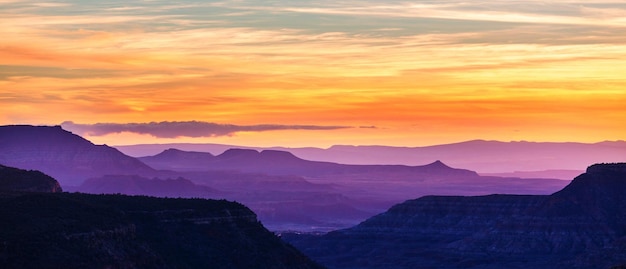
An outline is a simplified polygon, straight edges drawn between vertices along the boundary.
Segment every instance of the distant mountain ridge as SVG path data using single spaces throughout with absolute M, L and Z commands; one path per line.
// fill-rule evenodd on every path
M 361 174 L 366 177 L 382 173 L 409 174 L 413 176 L 426 176 L 434 178 L 447 177 L 474 177 L 478 176 L 475 172 L 463 169 L 452 168 L 438 161 L 425 165 L 416 166 L 394 165 L 350 165 L 326 162 L 304 160 L 287 151 L 269 150 L 258 151 L 251 149 L 229 149 L 219 155 L 215 156 L 209 153 L 189 152 L 173 149 L 168 149 L 157 155 L 138 158 L 155 169 L 193 171 L 230 170 L 248 173 L 262 173 L 272 175 L 293 175 L 313 177 L 342 174 Z
M 81 184 L 86 178 L 102 176 L 108 174 L 122 174 L 126 175 L 141 174 L 153 174 L 154 170 L 141 162 L 120 152 L 116 149 L 105 145 L 95 145 L 81 137 L 64 130 L 59 126 L 45 126 L 11 125 L 9 126 L 0 126 L 0 163 L 23 169 L 33 169 L 41 171 L 57 179 L 61 185 L 75 186 Z
M 305 226 L 326 231 L 333 228 L 346 227 L 361 221 L 363 216 L 380 212 L 393 204 L 413 197 L 432 194 L 461 195 L 476 195 L 493 193 L 542 194 L 550 193 L 562 188 L 568 181 L 536 178 L 532 179 L 480 176 L 475 171 L 453 168 L 438 160 L 429 164 L 416 166 L 396 165 L 352 165 L 304 160 L 289 152 L 275 150 L 229 149 L 218 155 L 198 152 L 187 152 L 175 149 L 168 149 L 154 156 L 140 157 L 141 161 L 156 169 L 163 170 L 179 171 L 186 174 L 188 178 L 233 194 L 234 199 L 244 202 L 260 214 L 261 218 L 273 228 L 300 229 Z M 286 220 L 290 220 L 299 225 L 290 227 L 286 225 Z M 344 196 L 342 199 L 331 198 Z M 320 202 L 329 198 L 328 202 Z
M 0 131 L 0 161 L 24 169 L 38 169 L 56 178 L 66 190 L 94 193 L 119 193 L 177 197 L 195 197 L 236 200 L 242 202 L 260 214 L 259 218 L 269 227 L 276 230 L 325 231 L 348 227 L 360 222 L 369 216 L 379 213 L 398 202 L 423 195 L 480 195 L 493 193 L 532 194 L 547 194 L 562 188 L 567 181 L 536 178 L 530 179 L 491 177 L 480 176 L 474 171 L 449 167 L 441 161 L 432 160 L 421 165 L 350 165 L 328 162 L 305 160 L 289 152 L 278 150 L 229 149 L 217 155 L 199 152 L 187 152 L 174 149 L 166 150 L 160 154 L 138 160 L 105 145 L 98 146 L 59 127 L 33 126 L 1 126 Z
M 221 192 L 207 186 L 198 185 L 187 179 L 180 177 L 173 179 L 165 179 L 153 178 L 151 179 L 135 175 L 107 175 L 102 177 L 88 179 L 75 189 L 81 192 L 97 194 L 116 194 L 121 193 L 129 195 L 144 195 L 161 197 L 184 198 L 205 198 L 219 196 Z
M 608 141 L 596 143 L 554 142 L 539 142 L 517 141 L 508 142 L 476 140 L 457 143 L 419 147 L 367 146 L 357 146 L 337 145 L 326 149 L 316 148 L 254 147 L 247 147 L 232 145 L 208 144 L 153 144 L 117 146 L 115 147 L 132 156 L 143 156 L 154 155 L 169 148 L 174 148 L 187 151 L 209 152 L 217 155 L 231 148 L 253 149 L 262 151 L 267 149 L 291 152 L 300 158 L 316 161 L 322 161 L 346 164 L 368 164 L 419 165 L 439 160 L 454 167 L 459 167 L 483 173 L 510 173 L 515 171 L 572 170 L 583 171 L 589 164 L 601 162 L 621 162 L 626 158 L 626 141 Z M 568 180 L 572 178 L 561 178 Z
M 384 213 L 373 217 L 352 228 L 329 233 L 323 236 L 308 236 L 284 235 L 287 239 L 307 254 L 331 268 L 563 268 L 605 268 L 626 264 L 626 199 L 623 193 L 626 189 L 626 163 L 613 164 L 598 164 L 590 166 L 585 173 L 577 177 L 565 188 L 551 195 L 496 195 L 463 197 L 455 196 L 427 196 L 396 205 Z
M 154 156 L 139 158 L 143 163 L 149 162 L 151 167 L 159 169 L 162 169 L 178 171 L 192 171 L 197 170 L 201 171 L 204 169 L 200 169 L 203 164 L 214 161 L 215 157 L 213 154 L 204 152 L 198 152 L 184 151 L 171 148 L 173 149 L 168 149 Z M 175 162 L 171 161 L 175 160 Z

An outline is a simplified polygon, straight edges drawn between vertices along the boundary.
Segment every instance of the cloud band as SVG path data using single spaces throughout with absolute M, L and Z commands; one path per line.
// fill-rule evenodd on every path
M 171 121 L 140 123 L 110 123 L 80 124 L 69 121 L 65 121 L 60 125 L 65 129 L 81 135 L 100 136 L 115 133 L 128 132 L 142 134 L 148 134 L 155 137 L 160 138 L 193 137 L 207 137 L 228 136 L 238 132 L 255 132 L 285 130 L 332 130 L 350 128 L 350 126 L 329 126 L 307 125 L 286 125 L 272 124 L 250 125 L 221 124 L 208 122 L 194 121 Z

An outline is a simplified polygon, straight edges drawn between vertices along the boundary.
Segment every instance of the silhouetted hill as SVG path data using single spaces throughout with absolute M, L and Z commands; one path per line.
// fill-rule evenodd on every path
M 151 168 L 134 158 L 125 155 L 116 149 L 103 145 L 95 145 L 81 137 L 64 130 L 59 126 L 52 127 L 42 126 L 14 125 L 10 126 L 0 126 L 0 163 L 23 169 L 33 169 L 41 171 L 57 179 L 61 185 L 78 185 L 88 178 L 102 176 L 108 174 L 123 174 L 127 175 L 140 174 L 146 175 L 155 172 Z
M 0 165 L 0 191 L 34 192 L 62 192 L 62 189 L 57 181 L 53 178 L 38 171 L 29 171 Z
M 626 189 L 626 164 L 601 164 L 590 166 L 585 173 L 575 178 L 566 188 L 551 195 L 540 196 L 520 195 L 496 195 L 465 197 L 457 196 L 428 196 L 395 205 L 386 212 L 371 218 L 352 228 L 337 231 L 321 236 L 284 235 L 283 236 L 310 256 L 331 268 L 567 268 L 605 268 L 626 263 L 626 198 L 623 194 Z
M 119 193 L 131 195 L 144 195 L 160 197 L 164 197 L 211 198 L 220 192 L 210 187 L 198 185 L 185 178 L 167 179 L 161 179 L 155 178 L 151 179 L 139 176 L 119 175 L 109 175 L 97 178 L 90 178 L 74 190 L 86 193 L 99 194 L 115 194 Z
M 32 194 L 17 196 L 0 196 L 0 262 L 2 268 L 229 268 L 322 268 L 294 248 L 283 242 L 259 223 L 254 213 L 240 204 L 233 202 L 198 199 L 173 199 L 138 196 L 74 194 L 66 193 L 52 194 Z

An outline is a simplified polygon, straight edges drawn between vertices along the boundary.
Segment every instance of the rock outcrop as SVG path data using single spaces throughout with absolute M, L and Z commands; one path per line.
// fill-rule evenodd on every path
M 469 197 L 428 196 L 402 203 L 352 228 L 334 232 L 321 236 L 284 235 L 284 237 L 309 255 L 331 268 L 567 268 L 606 268 L 626 263 L 626 195 L 626 164 L 599 164 L 588 167 L 587 172 L 577 177 L 564 189 L 551 195 L 542 196 L 496 195 Z

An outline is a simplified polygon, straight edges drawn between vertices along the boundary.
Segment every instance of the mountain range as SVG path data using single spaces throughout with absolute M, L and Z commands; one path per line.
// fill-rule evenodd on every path
M 168 149 L 154 156 L 137 158 L 155 169 L 185 171 L 211 171 L 218 170 L 235 171 L 245 173 L 259 173 L 271 175 L 295 175 L 313 178 L 322 177 L 330 175 L 358 175 L 362 178 L 379 178 L 378 174 L 385 173 L 388 177 L 390 173 L 398 177 L 404 175 L 413 180 L 422 177 L 440 178 L 451 177 L 474 177 L 478 176 L 475 172 L 462 169 L 455 169 L 447 166 L 440 161 L 436 161 L 430 164 L 417 166 L 395 165 L 350 165 L 327 162 L 305 160 L 297 157 L 290 152 L 273 150 L 267 150 L 259 151 L 251 149 L 230 149 L 219 155 L 215 156 L 209 153 L 193 152 L 186 152 L 174 149 Z
M 156 155 L 138 158 L 155 169 L 182 171 L 191 180 L 235 194 L 227 197 L 244 202 L 260 214 L 261 218 L 271 227 L 281 229 L 287 228 L 301 230 L 305 228 L 325 230 L 324 226 L 334 229 L 357 223 L 366 216 L 381 212 L 390 206 L 401 201 L 428 194 L 471 195 L 487 194 L 491 193 L 544 194 L 555 191 L 566 185 L 567 181 L 548 179 L 525 179 L 509 177 L 479 176 L 476 172 L 464 169 L 452 168 L 440 161 L 418 166 L 396 165 L 350 165 L 326 162 L 304 160 L 288 152 L 274 150 L 230 149 L 218 155 L 199 152 L 187 152 L 175 149 L 168 149 Z M 290 227 L 279 224 L 287 220 L 300 224 Z M 235 173 L 235 178 L 223 175 Z M 265 181 L 262 186 L 253 182 Z M 321 197 L 336 197 L 329 200 Z M 253 178 L 244 181 L 240 178 Z M 330 201 L 323 204 L 318 201 Z M 307 212 L 304 216 L 301 212 Z
M 0 165 L 0 243 L 0 262 L 3 268 L 250 268 L 300 268 L 304 269 L 323 268 L 264 228 L 251 210 L 236 202 L 199 199 L 172 199 L 141 196 L 109 195 L 95 195 L 75 193 L 61 193 L 56 180 L 38 171 L 29 171 Z
M 626 196 L 622 195 L 626 187 L 626 163 L 593 165 L 563 189 L 551 195 L 495 195 L 466 197 L 460 196 L 427 196 L 404 202 L 351 228 L 332 232 L 322 236 L 287 234 L 282 236 L 310 256 L 331 268 L 607 268 L 626 264 Z
M 424 165 L 351 165 L 301 159 L 290 152 L 274 150 L 229 149 L 218 155 L 169 149 L 159 154 L 138 159 L 125 155 L 114 148 L 104 145 L 96 145 L 59 127 L 33 126 L 2 126 L 0 130 L 0 161 L 19 168 L 40 170 L 55 177 L 66 190 L 90 193 L 111 193 L 134 194 L 173 197 L 194 197 L 236 200 L 245 204 L 258 213 L 259 219 L 272 230 L 327 231 L 351 226 L 402 201 L 425 195 L 477 195 L 495 193 L 522 194 L 547 194 L 564 187 L 567 181 L 541 178 L 529 179 L 510 177 L 480 176 L 474 171 L 449 167 L 441 161 L 433 161 Z
M 229 148 L 220 153 L 166 149 L 156 155 L 133 158 L 107 145 L 96 145 L 59 127 L 18 125 L 0 127 L 0 196 L 0 243 L 0 263 L 9 268 L 79 268 L 99 266 L 121 268 L 321 268 L 305 256 L 267 231 L 264 226 L 276 231 L 306 254 L 331 268 L 602 268 L 626 266 L 626 198 L 621 194 L 626 188 L 626 163 L 593 164 L 572 181 L 546 178 L 521 178 L 508 175 L 543 175 L 527 171 L 490 173 L 489 177 L 468 169 L 454 168 L 437 159 L 418 165 L 386 164 L 347 164 L 303 158 L 292 152 L 274 149 Z M 618 158 L 622 142 L 606 142 L 592 145 L 607 148 L 607 158 Z M 563 176 L 573 170 L 549 170 Z M 83 193 L 60 193 L 62 188 Z M 481 150 L 466 144 L 464 150 Z M 187 197 L 174 199 L 147 196 Z M 526 145 L 531 153 L 539 149 Z M 502 157 L 504 164 L 513 159 Z M 146 196 L 126 196 L 119 193 Z
M 116 146 L 116 148 L 129 155 L 135 157 L 154 155 L 170 148 L 188 151 L 207 152 L 217 155 L 231 148 L 243 148 L 247 149 L 288 151 L 302 159 L 349 164 L 381 164 L 420 165 L 437 160 L 441 160 L 454 167 L 460 167 L 482 173 L 511 173 L 518 172 L 520 176 L 525 172 L 534 172 L 530 177 L 553 178 L 557 175 L 559 179 L 571 180 L 571 174 L 581 174 L 589 164 L 601 162 L 620 162 L 626 155 L 626 141 L 608 141 L 596 143 L 552 142 L 539 142 L 517 141 L 507 142 L 479 140 L 473 140 L 457 143 L 418 147 L 364 146 L 337 145 L 326 149 L 309 147 L 303 148 L 270 147 L 268 148 L 213 144 L 151 144 Z M 565 170 L 569 173 L 555 173 L 554 170 Z M 516 176 L 511 174 L 506 176 Z

